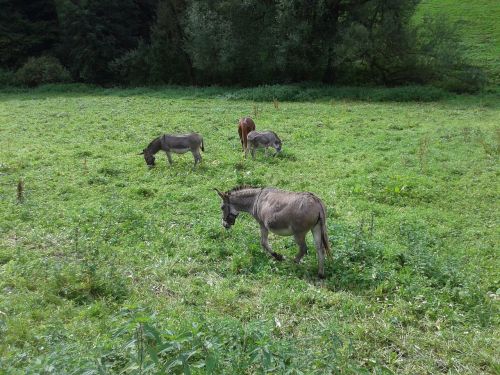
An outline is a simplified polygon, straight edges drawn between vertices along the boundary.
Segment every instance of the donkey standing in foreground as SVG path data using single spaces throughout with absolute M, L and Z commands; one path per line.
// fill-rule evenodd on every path
M 155 165 L 155 159 L 154 154 L 161 150 L 165 151 L 170 165 L 172 165 L 171 153 L 183 154 L 189 151 L 193 154 L 195 167 L 202 159 L 200 151 L 204 151 L 203 139 L 202 136 L 196 133 L 189 133 L 191 134 L 177 135 L 173 135 L 165 134 L 162 136 L 155 138 L 143 151 L 140 155 L 143 154 L 147 165 L 151 168 Z
M 307 232 L 311 230 L 313 235 L 318 257 L 318 276 L 324 279 L 324 260 L 330 249 L 326 227 L 326 214 L 325 207 L 321 200 L 313 194 L 308 192 L 292 192 L 284 191 L 273 188 L 260 188 L 245 186 L 240 186 L 224 193 L 215 189 L 222 200 L 222 224 L 227 230 L 234 224 L 239 212 L 244 211 L 249 213 L 256 219 L 260 226 L 261 236 L 261 244 L 265 251 L 277 260 L 283 260 L 283 256 L 273 251 L 268 242 L 268 235 L 269 231 L 279 235 L 286 236 L 293 235 L 295 240 L 299 247 L 299 251 L 294 260 L 298 264 L 307 252 L 307 247 L 305 239 Z
M 239 136 L 242 146 L 244 152 L 247 148 L 247 136 L 250 132 L 255 130 L 255 124 L 253 120 L 249 117 L 244 117 L 239 120 L 238 129 Z
M 255 158 L 255 148 L 265 148 L 265 154 L 267 157 L 267 152 L 269 147 L 275 148 L 276 153 L 272 156 L 276 156 L 281 151 L 282 143 L 280 139 L 275 132 L 271 131 L 251 131 L 247 137 L 247 147 L 245 151 L 245 159 L 249 151 L 251 152 L 252 158 Z

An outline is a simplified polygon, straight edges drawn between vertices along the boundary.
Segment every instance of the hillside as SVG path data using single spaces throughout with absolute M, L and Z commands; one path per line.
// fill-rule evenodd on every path
M 441 14 L 446 16 L 452 21 L 457 23 L 463 38 L 465 45 L 470 48 L 468 55 L 471 62 L 485 69 L 492 81 L 496 83 L 500 83 L 500 1 L 496 0 L 482 0 L 470 1 L 448 0 L 423 0 L 420 6 L 420 16 L 426 13 L 435 14 Z

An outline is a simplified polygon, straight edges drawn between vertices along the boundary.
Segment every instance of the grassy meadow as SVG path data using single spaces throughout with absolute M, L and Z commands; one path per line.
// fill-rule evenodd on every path
M 391 101 L 391 91 L 333 91 L 310 101 L 266 100 L 266 89 L 226 90 L 221 88 L 107 89 L 56 86 L 30 90 L 15 90 L 0 92 L 0 374 L 109 374 L 113 373 L 316 374 L 334 373 L 413 374 L 491 374 L 500 372 L 499 287 L 499 213 L 500 97 L 496 90 L 479 96 L 450 96 L 405 103 L 404 89 L 396 96 L 404 101 Z M 249 215 L 241 214 L 229 232 L 221 226 L 220 201 L 213 188 L 226 190 L 240 184 L 273 186 L 289 190 L 314 192 L 326 203 L 332 256 L 326 263 L 326 280 L 317 279 L 317 260 L 310 234 L 307 239 L 310 251 L 300 266 L 291 262 L 297 248 L 291 237 L 270 236 L 271 246 L 288 259 L 278 264 L 260 249 L 258 224 Z M 174 155 L 174 165 L 168 167 L 164 153 L 157 155 L 157 166 L 149 171 L 139 153 L 158 134 L 192 131 L 202 133 L 206 147 L 201 167 L 192 170 L 192 154 Z M 283 142 L 283 153 L 275 158 L 243 159 L 237 132 L 237 118 L 252 115 L 258 128 L 276 130 Z M 300 88 L 278 87 L 283 98 Z

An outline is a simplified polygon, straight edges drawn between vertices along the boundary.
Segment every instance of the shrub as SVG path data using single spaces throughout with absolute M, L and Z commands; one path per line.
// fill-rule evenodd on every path
M 471 66 L 466 66 L 459 69 L 454 70 L 435 83 L 438 86 L 448 91 L 459 93 L 476 93 L 486 86 L 487 82 L 487 78 L 484 72 L 479 68 Z
M 111 72 L 115 75 L 119 82 L 132 85 L 138 85 L 150 83 L 150 73 L 149 50 L 143 43 L 139 43 L 138 48 L 129 51 L 110 62 L 109 67 Z
M 341 99 L 367 101 L 380 102 L 405 102 L 418 101 L 427 102 L 436 101 L 444 98 L 450 95 L 445 90 L 431 86 L 404 86 L 388 88 L 386 87 L 349 87 L 304 83 L 305 84 L 285 85 L 264 85 L 252 88 L 239 89 L 230 91 L 223 96 L 230 100 L 252 100 L 258 102 L 270 102 L 277 101 L 284 102 L 288 101 L 295 102 L 317 100 Z
M 70 81 L 70 75 L 68 71 L 55 57 L 47 56 L 31 58 L 16 72 L 15 76 L 17 83 L 28 86 L 33 87 L 41 84 L 50 83 L 66 82 Z
M 15 85 L 16 80 L 14 72 L 9 70 L 1 69 L 0 70 L 0 86 L 11 86 Z

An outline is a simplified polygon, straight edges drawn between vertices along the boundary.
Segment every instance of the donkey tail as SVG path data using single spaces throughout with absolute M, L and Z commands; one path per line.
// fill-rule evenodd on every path
M 321 238 L 323 246 L 327 255 L 331 257 L 331 254 L 329 242 L 326 225 L 326 212 L 325 207 L 321 200 L 318 199 L 319 202 L 321 207 L 320 213 L 319 215 L 319 219 L 321 223 Z
M 204 147 L 203 138 L 201 140 L 201 149 L 204 153 L 205 150 Z

